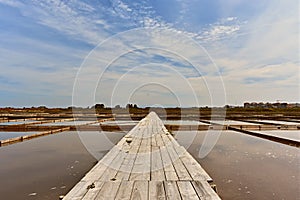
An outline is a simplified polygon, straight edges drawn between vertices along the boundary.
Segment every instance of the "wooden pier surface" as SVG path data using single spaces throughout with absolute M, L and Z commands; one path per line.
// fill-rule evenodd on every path
M 211 186 L 212 179 L 197 162 L 183 147 L 179 145 L 167 130 L 157 115 L 152 112 L 143 119 L 104 156 L 82 179 L 63 199 L 67 200 L 88 199 L 170 199 L 220 199 Z

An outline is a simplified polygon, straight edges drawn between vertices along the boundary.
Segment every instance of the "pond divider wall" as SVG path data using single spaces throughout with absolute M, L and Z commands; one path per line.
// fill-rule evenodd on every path
M 65 131 L 69 131 L 70 129 L 69 127 L 65 127 L 65 128 L 56 129 L 42 132 L 29 135 L 26 135 L 17 137 L 4 140 L 0 140 L 0 146 L 3 146 L 12 144 L 35 138 L 47 135 L 59 133 Z

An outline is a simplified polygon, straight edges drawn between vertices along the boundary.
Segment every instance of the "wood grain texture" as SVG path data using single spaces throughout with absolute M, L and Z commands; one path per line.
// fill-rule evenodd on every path
M 148 116 L 143 119 L 108 152 L 65 197 L 64 199 L 135 199 L 152 199 L 209 199 L 220 199 L 207 182 L 212 180 L 210 177 L 196 160 L 181 146 L 177 142 L 171 135 L 164 126 L 163 123 L 155 113 L 151 112 Z

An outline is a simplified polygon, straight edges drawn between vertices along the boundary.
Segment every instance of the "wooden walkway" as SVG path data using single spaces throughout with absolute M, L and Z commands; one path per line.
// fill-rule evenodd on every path
M 181 146 L 180 146 L 169 133 L 156 113 L 152 112 L 143 119 L 108 152 L 82 179 L 63 199 L 65 200 L 94 199 L 102 199 L 106 200 L 113 199 L 168 199 L 172 200 L 181 199 L 220 199 L 209 183 L 213 180 L 210 177 L 190 154 Z

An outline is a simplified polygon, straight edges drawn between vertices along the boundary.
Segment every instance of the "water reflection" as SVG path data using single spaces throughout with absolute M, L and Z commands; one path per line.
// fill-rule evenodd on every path
M 186 120 L 165 120 L 164 123 L 166 125 L 207 125 L 207 123 L 199 122 L 201 121 Z
M 36 126 L 68 126 L 83 125 L 91 123 L 94 123 L 92 122 L 96 123 L 96 121 L 65 121 L 63 122 L 58 122 L 48 123 L 40 124 L 36 124 Z
M 242 121 L 232 120 L 222 120 L 224 121 L 220 120 L 213 120 L 209 122 L 225 125 L 261 125 L 257 123 L 244 122 Z
M 187 144 L 184 138 L 196 134 L 193 143 L 189 146 L 188 150 L 211 176 L 217 185 L 220 196 L 224 199 L 297 199 L 300 195 L 299 186 L 300 176 L 300 164 L 299 149 L 297 148 L 259 138 L 231 131 L 223 131 L 217 143 L 209 154 L 203 159 L 198 158 L 199 151 L 204 140 L 205 132 L 182 132 L 176 132 L 176 137 L 179 143 L 185 146 Z
M 103 132 L 93 131 L 81 131 L 83 132 L 78 132 L 82 143 L 91 155 L 98 160 L 99 160 L 117 143 L 125 134 L 126 133 L 120 132 L 109 132 L 101 131 Z
M 15 144 L 6 146 L 0 148 L 0 199 L 26 199 L 47 200 L 58 199 L 59 195 L 67 193 L 74 185 L 78 183 L 81 179 L 96 163 L 96 159 L 87 152 L 77 132 L 65 132 L 57 134 L 41 137 Z M 89 132 L 83 133 L 84 137 L 88 142 L 96 138 L 100 145 L 95 145 L 95 148 L 90 148 L 94 151 L 96 151 L 98 156 L 102 156 L 110 149 L 110 145 L 105 144 L 106 140 L 100 140 L 105 136 L 112 144 L 117 142 L 123 134 L 117 134 L 110 132 L 101 134 L 98 132 Z M 99 133 L 100 137 L 94 135 Z
M 4 140 L 13 138 L 22 136 L 34 134 L 39 133 L 37 132 L 0 132 L 0 140 Z
M 290 140 L 299 141 L 300 143 L 300 131 L 298 130 L 270 130 L 268 131 L 259 131 L 259 133 L 264 133 L 262 134 L 277 136 L 283 138 L 292 139 Z
M 254 120 L 254 121 L 266 123 L 278 124 L 283 125 L 300 125 L 300 123 L 298 122 L 292 122 L 284 121 L 270 120 Z
M 117 120 L 119 121 L 105 121 L 100 123 L 102 125 L 113 125 L 111 126 L 120 125 L 118 126 L 123 125 L 135 125 L 140 121 L 132 120 L 121 120 L 123 121 Z M 97 124 L 99 125 L 99 123 Z
M 37 122 L 39 121 L 33 120 L 25 120 L 23 121 L 17 121 L 5 122 L 1 122 L 0 125 L 16 125 L 27 124 Z

